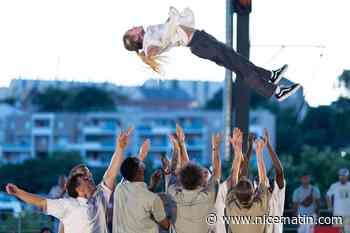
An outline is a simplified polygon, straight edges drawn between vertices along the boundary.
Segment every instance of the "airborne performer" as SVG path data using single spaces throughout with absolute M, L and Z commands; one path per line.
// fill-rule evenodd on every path
M 240 55 L 230 47 L 219 41 L 209 34 L 202 30 L 198 30 L 194 28 L 194 14 L 189 8 L 185 8 L 181 13 L 173 7 L 170 7 L 168 20 L 162 24 L 148 26 L 146 30 L 141 26 L 131 28 L 124 34 L 123 39 L 125 48 L 130 51 L 135 51 L 140 58 L 155 71 L 159 73 L 161 71 L 159 62 L 161 54 L 169 50 L 174 47 L 183 46 L 188 46 L 193 54 L 201 58 L 209 60 L 234 72 L 239 75 L 254 90 L 261 95 L 268 98 L 272 96 L 276 97 L 278 101 L 282 101 L 295 93 L 301 86 L 300 84 L 293 84 L 290 86 L 280 86 L 278 84 L 289 66 L 285 65 L 279 69 L 271 71 L 262 68 L 255 65 L 247 59 Z

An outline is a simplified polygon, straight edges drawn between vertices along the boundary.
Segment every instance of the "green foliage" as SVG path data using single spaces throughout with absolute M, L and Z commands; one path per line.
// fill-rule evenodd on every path
M 25 189 L 31 192 L 37 193 L 41 192 L 48 193 L 51 187 L 57 184 L 57 180 L 60 175 L 67 175 L 72 167 L 82 162 L 80 155 L 75 153 L 65 153 L 57 152 L 52 154 L 49 158 L 38 158 L 27 160 L 21 164 L 11 164 L 2 166 L 0 170 L 0 189 L 4 190 L 6 183 L 14 183 L 20 187 Z
M 350 90 L 350 70 L 344 70 L 342 74 L 338 77 L 339 82 L 344 85 L 344 87 Z
M 77 112 L 100 111 L 115 111 L 115 107 L 112 95 L 108 92 L 102 89 L 94 87 L 83 87 L 65 90 L 66 89 L 56 88 L 50 87 L 44 91 L 33 96 L 32 103 L 37 106 L 39 111 L 44 112 Z

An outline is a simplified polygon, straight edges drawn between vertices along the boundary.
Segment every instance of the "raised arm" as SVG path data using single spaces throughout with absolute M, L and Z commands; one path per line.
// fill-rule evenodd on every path
M 103 178 L 104 183 L 109 189 L 113 190 L 115 185 L 115 181 L 121 165 L 123 161 L 124 157 L 124 151 L 127 146 L 129 137 L 133 130 L 133 128 L 129 127 L 127 131 L 120 134 L 117 139 L 117 143 L 115 151 L 113 155 L 110 163 L 109 166 L 106 171 Z
M 180 150 L 180 146 L 177 139 L 171 134 L 169 134 L 169 139 L 172 145 L 172 156 L 170 168 L 170 172 L 174 174 L 179 164 L 180 162 L 181 164 L 181 160 L 180 156 L 181 156 Z
M 148 139 L 144 140 L 144 141 L 140 148 L 139 155 L 140 160 L 143 161 L 145 160 L 148 154 L 150 146 L 150 142 L 151 143 L 149 139 Z
M 266 145 L 265 141 L 261 140 L 256 140 L 256 152 L 258 169 L 259 179 L 260 184 L 265 185 L 267 185 L 268 180 L 267 177 L 266 173 L 266 169 L 263 156 L 263 150 Z
M 269 153 L 270 156 L 275 170 L 276 176 L 276 182 L 279 188 L 282 189 L 284 186 L 284 177 L 283 168 L 278 156 L 274 150 L 270 142 L 269 138 L 269 134 L 267 129 L 265 127 L 264 132 L 264 140 L 266 143 Z
M 221 166 L 220 153 L 219 148 L 220 150 L 221 135 L 219 134 L 216 134 L 212 135 L 212 163 L 214 170 L 213 169 L 213 174 L 216 178 L 218 180 L 222 179 L 221 178 Z
M 16 185 L 12 184 L 7 184 L 6 186 L 6 190 L 9 195 L 11 195 L 15 196 L 23 201 L 28 204 L 36 206 L 42 209 L 42 210 L 46 210 L 47 204 L 47 200 L 34 194 L 27 192 L 17 187 Z
M 178 124 L 176 124 L 176 133 L 180 148 L 181 162 L 181 167 L 182 167 L 189 162 L 189 158 L 188 153 L 186 147 L 185 140 L 185 136 L 183 128 Z
M 249 169 L 249 165 L 251 157 L 253 152 L 253 148 L 255 137 L 256 136 L 252 133 L 249 133 L 248 136 L 248 147 L 246 155 L 244 158 L 244 162 L 243 160 L 241 165 L 240 172 L 240 176 L 248 176 Z
M 229 188 L 237 184 L 239 176 L 239 173 L 242 161 L 244 160 L 242 151 L 243 135 L 239 128 L 235 128 L 233 132 L 233 136 L 230 138 L 230 142 L 233 148 L 234 154 L 234 158 L 232 163 L 231 174 L 231 178 L 228 183 L 229 183 Z

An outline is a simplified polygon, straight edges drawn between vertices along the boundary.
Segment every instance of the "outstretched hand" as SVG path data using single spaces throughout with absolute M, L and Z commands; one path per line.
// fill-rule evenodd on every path
M 240 150 L 240 151 L 242 150 L 243 138 L 243 134 L 239 128 L 235 128 L 233 132 L 233 134 L 231 138 L 230 137 L 230 142 L 234 149 L 236 150 Z
M 144 161 L 146 159 L 150 146 L 150 139 L 148 139 L 144 140 L 144 141 L 140 148 L 139 156 L 141 161 Z
M 212 148 L 214 149 L 218 149 L 220 145 L 221 140 L 221 136 L 220 133 L 215 133 L 217 134 L 213 134 L 212 137 Z
M 268 128 L 264 128 L 264 135 L 263 139 L 265 143 L 266 144 L 270 144 L 269 133 L 267 129 Z
M 176 133 L 178 141 L 180 144 L 185 142 L 185 134 L 183 129 L 177 122 L 176 127 Z
M 6 192 L 10 195 L 15 195 L 17 194 L 19 189 L 16 185 L 10 183 L 6 185 Z
M 124 150 L 127 146 L 128 145 L 128 141 L 129 137 L 133 130 L 133 127 L 129 127 L 127 131 L 125 132 L 121 132 L 118 137 L 117 140 L 117 145 L 119 148 Z
M 256 147 L 256 154 L 258 155 L 262 155 L 264 148 L 266 145 L 266 141 L 264 140 L 258 139 L 255 141 Z
M 169 134 L 168 136 L 171 143 L 173 147 L 173 150 L 179 151 L 180 149 L 179 143 L 178 141 L 173 134 Z

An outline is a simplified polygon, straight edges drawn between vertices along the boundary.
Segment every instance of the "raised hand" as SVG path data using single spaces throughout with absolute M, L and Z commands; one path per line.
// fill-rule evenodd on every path
M 167 156 L 165 155 L 167 154 L 163 154 L 161 157 L 161 161 L 162 167 L 163 170 L 166 175 L 170 173 L 170 162 Z
M 144 141 L 140 148 L 139 157 L 141 161 L 144 161 L 146 159 L 150 146 L 150 141 L 151 140 L 148 139 L 144 140 Z
M 19 188 L 15 185 L 10 183 L 11 184 L 7 184 L 6 186 L 6 190 L 9 195 L 14 195 L 15 197 L 18 192 Z
M 263 139 L 265 143 L 266 144 L 270 144 L 269 133 L 267 129 L 268 128 L 264 128 L 264 135 Z
M 178 151 L 180 150 L 180 146 L 178 141 L 175 137 L 174 135 L 170 134 L 168 136 L 173 148 L 173 150 Z
M 185 134 L 183 129 L 177 122 L 176 127 L 176 133 L 178 141 L 180 144 L 185 142 Z
M 217 150 L 219 148 L 221 140 L 221 136 L 218 132 L 217 134 L 213 134 L 212 137 L 212 149 Z
M 251 146 L 254 142 L 256 138 L 256 135 L 253 133 L 249 133 L 248 136 L 248 141 L 250 145 L 251 143 Z
M 241 152 L 242 148 L 243 138 L 243 134 L 239 128 L 235 128 L 233 132 L 233 134 L 231 138 L 230 137 L 230 142 L 233 147 L 236 150 L 240 150 Z
M 256 147 L 256 154 L 258 155 L 262 155 L 264 148 L 266 145 L 266 141 L 264 140 L 258 139 L 255 141 Z
M 149 185 L 149 190 L 154 192 L 157 187 L 159 184 L 161 177 L 161 171 L 158 170 L 156 171 L 151 175 Z
M 121 132 L 118 137 L 117 140 L 117 145 L 119 148 L 124 150 L 127 146 L 128 145 L 128 141 L 129 137 L 133 130 L 133 127 L 129 127 L 127 131 L 125 132 Z

